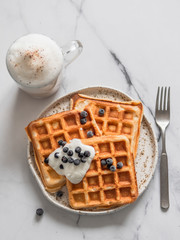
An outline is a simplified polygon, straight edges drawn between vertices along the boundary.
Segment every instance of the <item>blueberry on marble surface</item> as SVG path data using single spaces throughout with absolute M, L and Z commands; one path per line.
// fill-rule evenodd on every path
M 45 211 L 41 208 L 39 208 L 36 210 L 36 214 L 39 216 L 42 216 L 44 212 Z
M 76 147 L 75 150 L 76 153 L 80 153 L 81 152 L 81 148 L 80 147 Z
M 123 167 L 123 163 L 122 162 L 118 162 L 117 165 L 117 169 L 121 169 Z
M 82 118 L 86 118 L 88 115 L 89 114 L 85 111 L 82 111 L 80 114 L 80 115 Z
M 87 121 L 87 119 L 86 118 L 82 118 L 81 120 L 80 118 L 80 122 L 83 126 Z
M 99 109 L 99 116 L 104 116 L 105 110 L 103 109 Z
M 87 137 L 90 138 L 94 136 L 94 133 L 92 131 L 88 131 L 87 133 Z
M 75 159 L 74 161 L 74 165 L 76 165 L 76 166 L 80 164 L 80 159 Z

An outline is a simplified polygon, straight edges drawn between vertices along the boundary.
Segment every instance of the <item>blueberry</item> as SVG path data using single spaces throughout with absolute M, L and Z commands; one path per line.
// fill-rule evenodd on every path
M 59 140 L 58 143 L 61 147 L 63 143 L 63 140 Z
M 48 164 L 49 163 L 49 159 L 47 158 L 45 158 L 44 161 L 44 163 Z
M 86 124 L 87 120 L 86 118 L 82 118 L 81 120 L 80 118 L 80 122 L 82 125 Z
M 76 165 L 76 166 L 80 164 L 80 160 L 79 159 L 75 159 L 74 161 L 74 165 Z
M 86 163 L 86 159 L 82 158 L 81 161 L 82 163 Z
M 117 171 L 116 170 L 116 167 L 113 165 L 111 165 L 109 169 L 113 172 Z
M 123 167 L 123 163 L 122 162 L 118 162 L 117 165 L 117 169 L 121 169 Z
M 109 165 L 112 165 L 113 164 L 113 160 L 111 158 L 107 158 L 109 159 L 106 159 L 106 163 Z
M 111 169 L 109 168 L 113 165 L 111 164 L 106 166 L 108 167 L 106 168 Z
M 92 131 L 88 131 L 87 134 L 87 136 L 88 138 L 93 137 L 94 133 Z
M 103 116 L 105 112 L 104 109 L 99 109 L 99 116 Z
M 68 159 L 64 156 L 62 158 L 62 162 L 65 163 L 67 163 Z
M 80 115 L 82 118 L 86 118 L 88 115 L 89 114 L 85 111 L 82 111 L 80 114 Z
M 76 153 L 80 153 L 81 152 L 81 148 L 80 147 L 76 147 L 75 150 Z
M 90 152 L 89 151 L 85 151 L 84 153 L 84 157 L 89 157 L 90 156 Z
M 67 153 L 68 156 L 73 156 L 73 151 L 71 150 L 70 149 Z
M 60 169 L 64 169 L 63 165 L 61 163 L 59 167 Z
M 36 214 L 39 216 L 42 216 L 44 212 L 45 211 L 41 208 L 39 208 L 36 210 Z
M 67 148 L 69 147 L 64 147 L 63 150 L 64 153 L 67 153 L 69 149 Z
M 56 196 L 58 197 L 62 197 L 63 195 L 63 193 L 60 189 L 57 193 L 56 191 Z
M 59 158 L 59 152 L 56 152 L 54 155 L 55 158 Z
M 102 159 L 101 161 L 101 165 L 104 166 L 107 164 L 105 159 Z
M 62 144 L 63 148 L 65 146 L 67 142 L 65 141 L 63 141 Z
M 74 159 L 70 157 L 69 159 L 68 157 L 68 162 L 71 163 L 75 162 L 74 161 Z
M 79 154 L 78 152 L 78 157 L 82 158 L 84 155 L 83 151 L 82 153 L 81 151 Z

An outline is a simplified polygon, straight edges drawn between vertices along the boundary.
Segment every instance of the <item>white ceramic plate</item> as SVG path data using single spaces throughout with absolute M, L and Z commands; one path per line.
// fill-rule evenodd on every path
M 145 116 L 143 116 L 140 135 L 137 155 L 135 161 L 135 167 L 136 171 L 139 194 L 140 195 L 144 192 L 153 176 L 157 164 L 158 154 L 157 142 L 152 128 L 150 124 Z M 94 97 L 110 99 L 120 101 L 128 101 L 132 99 L 125 94 L 119 91 L 113 89 L 102 87 L 91 87 L 74 92 L 62 97 L 55 101 L 46 108 L 37 118 L 44 117 L 63 111 L 69 110 L 70 97 L 77 93 L 80 93 Z M 99 211 L 91 210 L 75 210 L 71 208 L 68 202 L 68 195 L 67 190 L 65 185 L 62 189 L 64 193 L 61 198 L 57 198 L 55 194 L 50 194 L 45 190 L 42 182 L 37 168 L 35 162 L 32 145 L 29 141 L 28 143 L 28 150 L 27 148 L 28 161 L 30 168 L 42 191 L 46 198 L 52 203 L 60 208 L 70 211 L 70 212 L 87 215 L 101 215 L 117 211 L 123 208 L 124 206 L 111 209 L 107 210 L 97 210 Z

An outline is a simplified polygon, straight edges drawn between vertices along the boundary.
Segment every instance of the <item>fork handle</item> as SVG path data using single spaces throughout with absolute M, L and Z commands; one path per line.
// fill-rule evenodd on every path
M 168 177 L 168 160 L 167 155 L 166 153 L 162 153 L 161 155 L 160 168 L 160 184 L 161 200 L 161 208 L 166 209 L 170 208 L 169 207 L 169 194 Z

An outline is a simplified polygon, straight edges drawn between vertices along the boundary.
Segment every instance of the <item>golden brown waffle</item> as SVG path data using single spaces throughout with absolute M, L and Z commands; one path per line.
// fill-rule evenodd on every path
M 49 156 L 49 154 L 59 147 L 57 142 L 62 139 L 68 142 L 73 138 L 77 138 L 82 139 L 87 138 L 87 132 L 91 130 L 96 134 L 99 135 L 98 129 L 95 123 L 88 117 L 88 121 L 85 125 L 81 125 L 80 120 L 80 113 L 76 110 L 69 111 L 63 112 L 47 117 L 33 121 L 26 127 L 26 131 L 29 138 L 32 143 L 35 154 L 35 159 L 44 185 L 46 190 L 50 192 L 54 192 L 60 189 L 65 183 L 65 177 L 57 174 L 51 167 L 44 163 L 44 159 Z
M 143 106 L 141 102 L 137 101 L 120 102 L 104 99 L 99 99 L 80 94 L 77 94 L 72 97 L 71 102 L 71 109 L 75 109 L 79 111 L 86 110 L 89 114 L 92 120 L 94 119 L 93 123 L 98 126 L 97 132 L 98 131 L 100 135 L 123 135 L 127 136 L 130 142 L 131 146 L 131 152 L 136 156 L 137 151 L 140 132 L 140 128 L 143 112 Z M 99 109 L 104 109 L 105 111 L 104 116 L 99 116 Z
M 127 137 L 122 135 L 117 136 L 108 136 L 96 137 L 89 139 L 83 139 L 82 141 L 83 143 L 94 147 L 96 154 L 94 158 L 91 163 L 90 167 L 82 181 L 78 184 L 73 184 L 67 179 L 67 185 L 69 196 L 69 200 L 71 207 L 75 209 L 90 208 L 95 208 L 97 209 L 117 206 L 127 204 L 132 202 L 136 199 L 138 195 L 138 191 L 134 163 L 133 156 L 130 151 L 130 146 L 129 141 Z M 123 162 L 123 167 L 113 172 L 108 169 L 107 166 L 101 166 L 101 159 L 113 158 L 113 165 L 117 166 L 117 162 Z

